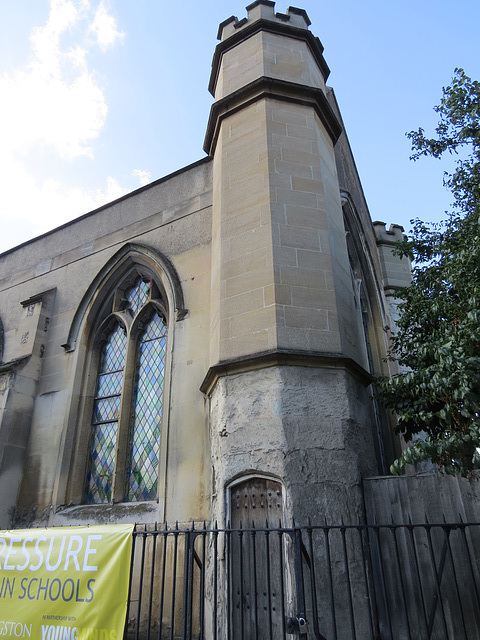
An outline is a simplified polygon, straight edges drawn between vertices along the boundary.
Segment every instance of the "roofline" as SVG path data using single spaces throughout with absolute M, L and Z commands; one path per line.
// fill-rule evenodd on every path
M 122 196 L 95 209 L 79 216 L 50 230 L 43 233 L 0 253 L 1 258 L 19 249 L 39 240 L 70 226 L 78 222 L 96 214 L 103 210 L 115 205 L 152 187 L 160 184 L 194 168 L 208 162 L 212 161 L 211 157 L 207 156 L 195 162 L 158 179 L 148 184 L 127 193 Z

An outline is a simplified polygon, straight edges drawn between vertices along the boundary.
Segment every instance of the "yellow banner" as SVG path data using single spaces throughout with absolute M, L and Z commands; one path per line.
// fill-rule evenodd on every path
M 128 593 L 133 525 L 103 525 L 96 526 L 0 531 L 0 638 L 31 638 L 35 640 L 121 640 L 125 621 Z

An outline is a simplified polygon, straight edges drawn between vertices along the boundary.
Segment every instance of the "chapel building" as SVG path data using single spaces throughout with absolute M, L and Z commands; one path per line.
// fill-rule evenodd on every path
M 247 18 L 231 18 L 220 24 L 209 87 L 214 99 L 206 129 L 205 158 L 0 255 L 0 528 L 124 522 L 268 522 L 347 517 L 353 521 L 364 518 L 363 478 L 384 476 L 400 450 L 389 417 L 376 397 L 372 377 L 392 374 L 386 357 L 395 309 L 394 290 L 410 281 L 409 263 L 393 255 L 392 248 L 403 236 L 401 226 L 372 223 L 333 89 L 327 85 L 329 71 L 320 40 L 311 33 L 306 11 L 290 7 L 285 14 L 275 13 L 271 0 L 257 0 L 247 7 Z M 260 508 L 255 501 L 255 492 L 269 497 Z

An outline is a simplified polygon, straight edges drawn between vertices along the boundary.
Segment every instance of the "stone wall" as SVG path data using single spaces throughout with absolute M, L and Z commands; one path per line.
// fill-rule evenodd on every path
M 2 489 L 2 526 L 9 526 L 14 509 L 18 524 L 26 524 L 37 518 L 44 523 L 106 521 L 101 508 L 93 507 L 54 516 L 54 512 L 65 508 L 70 502 L 68 485 L 75 456 L 75 433 L 82 406 L 83 363 L 89 347 L 85 319 L 81 314 L 82 300 L 102 270 L 127 243 L 146 246 L 171 260 L 178 275 L 187 312 L 182 319 L 174 317 L 169 333 L 173 351 L 169 405 L 169 424 L 163 425 L 165 445 L 169 452 L 161 500 L 153 505 L 146 505 L 136 520 L 186 519 L 208 517 L 209 471 L 204 465 L 208 450 L 207 417 L 203 397 L 199 390 L 207 365 L 207 353 L 202 347 L 208 340 L 210 274 L 211 184 L 211 162 L 203 161 L 169 178 L 157 182 L 1 256 L 0 305 L 5 338 L 3 406 L 0 443 L 1 478 L 9 487 Z M 48 314 L 44 303 L 38 302 L 33 316 L 26 316 L 31 305 L 21 306 L 24 301 L 44 300 L 51 289 Z M 108 516 L 107 520 L 132 519 L 130 508 Z M 78 322 L 76 341 L 71 339 L 74 320 Z M 170 475 L 176 482 L 166 482 Z

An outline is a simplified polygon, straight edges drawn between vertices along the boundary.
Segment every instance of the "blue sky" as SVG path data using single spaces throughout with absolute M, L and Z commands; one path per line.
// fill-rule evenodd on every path
M 0 3 L 0 159 L 1 217 L 0 252 L 5 250 L 203 157 L 203 139 L 212 99 L 207 89 L 218 24 L 231 15 L 246 16 L 244 3 L 217 0 L 170 2 L 159 0 L 20 0 Z M 451 200 L 441 183 L 447 164 L 427 158 L 414 163 L 409 160 L 410 146 L 404 133 L 421 126 L 432 133 L 437 119 L 432 107 L 440 101 L 442 86 L 449 84 L 455 67 L 463 67 L 468 75 L 480 80 L 479 34 L 480 4 L 479 0 L 435 1 L 427 0 L 388 2 L 377 0 L 304 0 L 300 5 L 312 19 L 311 31 L 321 39 L 331 74 L 328 82 L 335 90 L 373 219 L 409 226 L 409 220 L 417 216 L 425 220 L 441 219 Z M 285 12 L 289 4 L 276 3 L 276 11 Z

